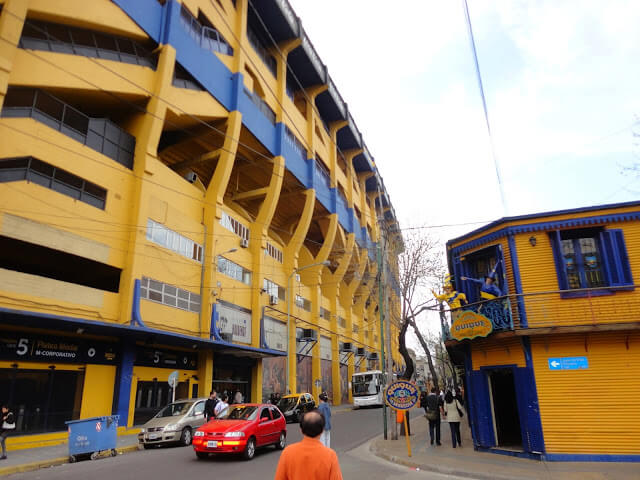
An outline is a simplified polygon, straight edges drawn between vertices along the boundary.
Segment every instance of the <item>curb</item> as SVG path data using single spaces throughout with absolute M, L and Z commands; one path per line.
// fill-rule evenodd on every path
M 51 459 L 2 468 L 0 468 L 0 476 L 4 476 L 19 473 L 27 472 L 49 467 L 61 465 L 69 463 L 69 457 L 65 456 Z M 123 454 L 132 452 L 138 450 L 138 444 L 115 448 L 118 454 Z
M 370 442 L 369 450 L 376 456 L 390 462 L 410 468 L 415 469 L 419 469 L 422 471 L 429 471 L 442 474 L 478 480 L 513 480 L 513 475 L 502 475 L 494 472 L 490 473 L 475 472 L 471 472 L 450 467 L 441 464 L 427 465 L 421 464 L 410 460 L 399 457 L 395 455 L 391 455 L 377 448 L 376 443 L 377 438 Z

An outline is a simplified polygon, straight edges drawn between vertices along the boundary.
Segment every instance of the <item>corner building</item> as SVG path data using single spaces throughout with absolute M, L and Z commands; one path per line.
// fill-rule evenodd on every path
M 0 400 L 10 402 L 18 416 L 18 433 L 54 432 L 64 429 L 64 420 L 116 413 L 124 427 L 142 423 L 172 397 L 166 379 L 176 369 L 180 376 L 175 398 L 206 396 L 212 387 L 220 391 L 241 391 L 247 400 L 263 401 L 273 392 L 328 391 L 334 404 L 351 401 L 348 383 L 353 371 L 379 367 L 381 350 L 379 312 L 397 309 L 396 253 L 403 247 L 394 211 L 374 161 L 346 105 L 287 1 L 203 0 L 76 1 L 8 0 L 0 3 L 0 299 Z M 378 306 L 376 249 L 382 245 L 385 270 L 384 305 Z
M 465 391 L 475 448 L 491 452 L 557 461 L 640 461 L 640 295 L 636 289 L 640 263 L 640 202 L 632 202 L 504 218 L 448 242 L 447 251 L 450 271 L 455 277 L 455 285 L 471 302 L 461 310 L 453 310 L 443 327 L 447 348 L 455 362 L 464 369 Z M 487 300 L 482 299 L 479 285 L 463 278 L 481 278 L 493 272 L 502 296 Z

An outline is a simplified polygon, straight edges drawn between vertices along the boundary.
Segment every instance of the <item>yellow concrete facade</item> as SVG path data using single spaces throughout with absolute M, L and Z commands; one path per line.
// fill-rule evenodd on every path
M 48 371 L 36 378 L 43 384 L 66 370 L 77 372 L 65 381 L 78 384 L 76 418 L 120 413 L 129 428 L 146 401 L 154 406 L 170 373 L 177 369 L 185 396 L 203 396 L 230 379 L 246 383 L 247 400 L 264 401 L 273 390 L 298 391 L 302 380 L 316 397 L 324 389 L 332 391 L 334 405 L 352 400 L 347 381 L 356 368 L 356 355 L 342 350 L 346 343 L 381 356 L 376 249 L 385 244 L 384 261 L 393 273 L 402 243 L 394 213 L 376 167 L 345 104 L 342 121 L 324 107 L 328 99 L 340 98 L 329 76 L 317 84 L 292 86 L 286 70 L 297 68 L 288 56 L 308 55 L 308 40 L 303 32 L 265 50 L 256 47 L 252 26 L 256 17 L 247 0 L 149 2 L 148 17 L 139 17 L 122 2 L 0 0 L 0 217 L 0 236 L 8 252 L 0 265 L 0 308 L 10 357 L 0 359 L 1 380 L 17 392 L 23 371 Z M 275 153 L 267 138 L 272 130 L 303 153 L 301 160 L 316 176 L 306 183 L 287 149 Z M 298 358 L 300 330 L 315 330 L 317 343 L 310 342 L 311 377 L 300 376 Z M 205 75 L 225 70 L 235 79 L 235 106 Z M 52 335 L 48 363 L 29 350 L 27 362 L 20 360 L 21 346 L 37 344 Z M 192 51 L 201 56 L 203 47 L 211 63 L 205 74 L 188 62 Z M 15 258 L 48 255 L 50 264 L 37 266 Z M 391 326 L 392 358 L 399 366 L 396 329 Z M 148 18 L 164 22 L 166 38 L 160 38 Z M 41 420 L 40 430 L 51 430 L 52 418 Z M 202 46 L 213 38 L 216 31 L 215 52 Z M 273 112 L 273 126 L 257 114 Z M 323 356 L 322 337 L 329 338 L 329 353 Z M 200 36 L 192 48 L 187 41 L 195 30 Z M 389 281 L 384 294 L 393 299 L 396 294 Z M 104 350 L 101 364 L 90 361 Z M 264 59 L 275 60 L 275 74 Z M 332 381 L 322 383 L 326 367 Z M 154 350 L 162 359 L 153 367 Z M 327 185 L 319 183 L 325 168 Z M 76 356 L 59 351 L 73 348 Z M 234 357 L 245 358 L 234 367 Z

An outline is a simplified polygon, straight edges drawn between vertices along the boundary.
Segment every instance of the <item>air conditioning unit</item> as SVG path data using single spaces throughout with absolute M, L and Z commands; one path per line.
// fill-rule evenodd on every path
M 244 248 L 248 248 L 249 246 L 249 240 L 244 238 L 242 238 L 240 244 L 241 247 Z
M 269 298 L 269 304 L 272 305 L 277 305 L 279 300 L 278 296 L 274 295 L 270 295 Z
M 365 348 L 361 347 L 358 347 L 356 351 L 356 356 L 360 356 L 362 357 L 366 355 L 366 353 Z
M 233 342 L 233 334 L 228 332 L 221 332 L 220 335 L 221 339 L 226 342 L 231 343 Z
M 190 171 L 186 173 L 184 177 L 189 183 L 193 183 L 197 181 L 198 177 L 196 173 L 192 171 Z
M 300 340 L 304 342 L 315 341 L 317 340 L 317 331 L 313 329 L 303 329 L 302 334 Z
M 344 353 L 349 353 L 354 351 L 354 347 L 352 343 L 348 342 L 344 342 L 346 343 L 342 343 L 340 351 Z

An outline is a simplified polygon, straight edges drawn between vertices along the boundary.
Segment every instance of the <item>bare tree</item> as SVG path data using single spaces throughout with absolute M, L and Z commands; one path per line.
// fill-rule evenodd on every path
M 442 256 L 442 247 L 437 240 L 420 230 L 414 230 L 404 236 L 404 251 L 398 258 L 401 305 L 401 310 L 399 338 L 399 351 L 403 358 L 406 366 L 401 378 L 412 379 L 415 368 L 406 346 L 406 335 L 408 328 L 412 327 L 421 345 L 425 351 L 429 368 L 436 388 L 439 388 L 438 376 L 427 344 L 415 323 L 416 317 L 429 307 L 427 293 L 431 287 L 443 277 L 444 267 Z

